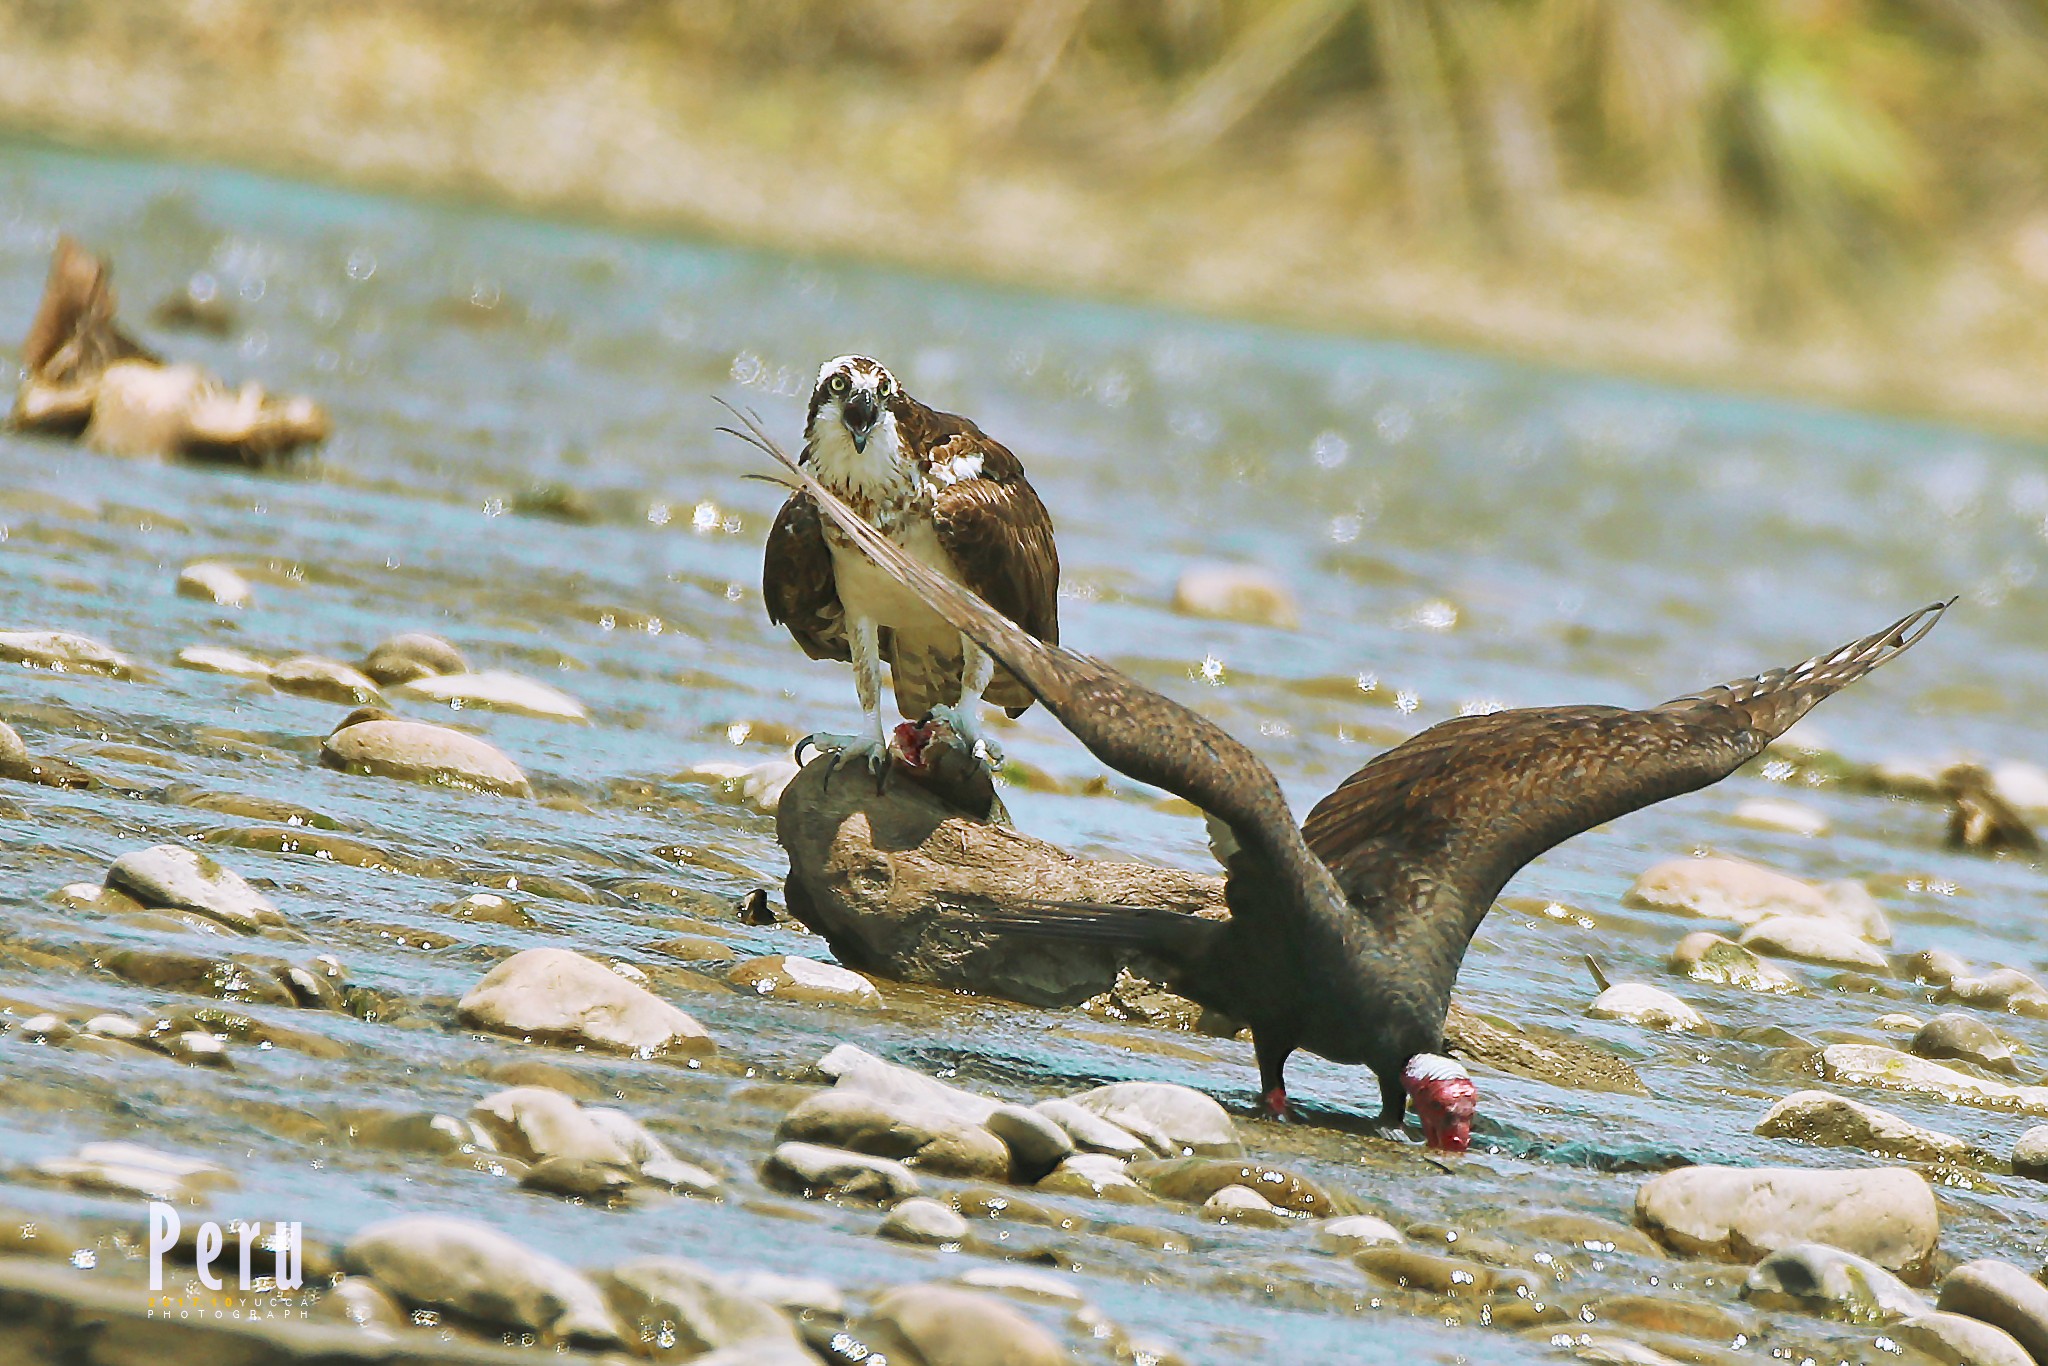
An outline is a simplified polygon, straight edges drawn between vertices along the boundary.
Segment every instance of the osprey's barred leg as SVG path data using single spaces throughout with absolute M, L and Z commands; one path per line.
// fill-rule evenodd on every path
M 880 707 L 881 669 L 878 626 L 871 618 L 857 617 L 850 623 L 849 638 L 858 698 L 865 714 L 868 738 L 842 746 L 834 760 L 834 773 L 854 762 L 864 762 L 880 790 L 886 785 L 892 762 Z
M 940 704 L 931 708 L 931 715 L 949 722 L 955 732 L 992 770 L 1001 766 L 1004 761 L 1003 753 L 997 745 L 982 734 L 978 721 L 980 698 L 992 681 L 995 668 L 995 660 L 966 637 L 961 636 L 962 664 L 960 697 L 956 704 Z

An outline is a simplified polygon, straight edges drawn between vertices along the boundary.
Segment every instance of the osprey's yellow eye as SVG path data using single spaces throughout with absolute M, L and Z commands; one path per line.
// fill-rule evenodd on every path
M 836 374 L 828 381 L 828 389 L 835 394 L 844 394 L 848 388 L 849 382 L 845 374 Z
M 892 389 L 891 382 L 885 378 L 878 383 L 877 393 L 879 398 L 886 399 L 890 396 Z

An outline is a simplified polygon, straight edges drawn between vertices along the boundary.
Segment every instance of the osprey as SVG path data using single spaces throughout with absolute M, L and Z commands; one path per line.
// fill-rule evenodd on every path
M 912 557 L 979 596 L 1036 639 L 1056 644 L 1058 563 L 1050 518 L 1013 454 L 964 417 L 934 410 L 907 395 L 884 366 L 865 356 L 847 355 L 821 366 L 809 403 L 801 462 L 819 480 Z M 868 735 L 838 742 L 840 764 L 862 757 L 879 780 L 887 773 L 890 753 L 880 708 L 881 665 L 890 664 L 896 705 L 907 720 L 939 712 L 970 745 L 980 745 L 971 702 L 984 696 L 1016 717 L 1032 704 L 1032 693 L 1007 670 L 864 555 L 806 492 L 794 492 L 769 530 L 764 559 L 763 594 L 771 621 L 784 625 L 809 657 L 852 662 Z

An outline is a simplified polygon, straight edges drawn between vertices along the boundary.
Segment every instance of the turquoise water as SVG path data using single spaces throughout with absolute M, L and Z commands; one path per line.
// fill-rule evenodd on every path
M 700 919 L 740 953 L 824 951 L 792 928 L 739 925 L 728 900 L 784 872 L 770 820 L 675 776 L 697 760 L 777 758 L 785 734 L 855 725 L 847 671 L 806 660 L 759 606 L 759 549 L 778 496 L 750 451 L 717 434 L 716 394 L 755 408 L 791 444 L 818 361 L 854 349 L 884 357 L 913 394 L 973 416 L 1021 455 L 1056 519 L 1065 571 L 1062 638 L 1195 705 L 1256 746 L 1303 809 L 1388 740 L 1474 705 L 1653 701 L 1809 655 L 1952 592 L 1963 599 L 1926 644 L 1815 714 L 1831 747 L 1858 761 L 1975 756 L 2045 761 L 2048 473 L 2040 448 L 1973 433 L 1572 375 L 1427 349 L 1032 296 L 183 166 L 0 148 L 0 339 L 25 331 L 59 229 L 112 256 L 128 320 L 175 356 L 327 403 L 337 435 L 314 459 L 273 474 L 118 460 L 45 440 L 0 435 L 0 629 L 72 629 L 106 642 L 152 670 L 142 682 L 12 671 L 0 707 L 36 751 L 64 754 L 141 795 L 4 788 L 25 818 L 0 826 L 0 943 L 64 961 L 0 954 L 0 994 L 48 1009 L 147 1010 L 178 1002 L 95 969 L 107 947 L 220 948 L 59 906 L 49 894 L 148 842 L 209 839 L 360 982 L 405 1002 L 395 1021 L 268 1011 L 347 1045 L 345 1060 L 246 1049 L 226 1073 L 0 1041 L 9 1095 L 0 1159 L 14 1163 L 117 1135 L 218 1158 L 242 1173 L 244 1200 L 335 1240 L 383 1213 L 430 1208 L 485 1218 L 580 1265 L 653 1250 L 822 1274 L 852 1286 L 937 1275 L 958 1263 L 873 1240 L 871 1212 L 808 1206 L 795 1221 L 752 1177 L 784 1100 L 758 1089 L 844 1040 L 1020 1098 L 1133 1076 L 1191 1081 L 1247 1114 L 1255 1077 L 1244 1045 L 910 989 L 872 1013 L 766 1003 L 679 971 L 651 947 Z M 1812 1042 L 1870 1037 L 1879 1013 L 1928 1005 L 1828 990 L 1775 1000 L 1669 979 L 1661 961 L 1694 920 L 1620 907 L 1633 876 L 1660 859 L 1707 847 L 1815 878 L 1872 878 L 1904 952 L 1943 946 L 1974 960 L 2048 973 L 2036 868 L 1944 852 L 1940 808 L 1749 774 L 1598 830 L 1538 860 L 1508 891 L 1583 908 L 1592 929 L 1500 912 L 1483 927 L 1459 992 L 1473 1010 L 1572 1031 L 1629 1056 L 1655 1094 L 1632 1099 L 1483 1076 L 1498 1152 L 1428 1181 L 1340 1133 L 1246 1124 L 1254 1144 L 1398 1216 L 1465 1224 L 1536 1206 L 1626 1216 L 1638 1178 L 1519 1155 L 1564 1143 L 1838 1167 L 1863 1159 L 1756 1138 L 1750 1129 L 1769 1101 L 1801 1085 L 1735 1031 L 1776 1024 Z M 498 957 L 543 943 L 639 962 L 722 1043 L 707 1070 L 566 1058 L 729 1178 L 734 1198 L 618 1213 L 579 1208 L 476 1173 L 350 1146 L 350 1117 L 384 1110 L 461 1110 L 494 1088 L 483 1071 L 522 1050 L 456 1028 L 453 1002 Z M 1286 1351 L 1301 1360 L 1549 1360 L 1548 1344 L 1366 1306 L 1356 1286 L 1314 1290 L 1300 1234 L 1213 1229 L 1183 1213 L 1114 1214 L 1196 1236 L 1192 1256 L 1092 1236 L 1058 1247 L 1111 1316 L 1215 1362 Z M 555 801 L 527 803 L 340 775 L 316 766 L 317 743 L 344 709 L 170 666 L 187 644 L 347 658 L 406 628 L 446 634 L 477 664 L 535 675 L 588 704 L 590 726 L 464 712 Z M 1110 796 L 1006 793 L 1021 827 L 1084 851 L 1204 867 L 1202 828 L 1119 782 Z M 1169 610 L 1178 572 L 1202 558 L 1256 561 L 1292 584 L 1305 622 L 1298 632 L 1193 619 Z M 1997 1179 L 1945 1194 L 1946 1250 L 2039 1264 L 2048 1209 L 2039 1187 Z M 389 856 L 383 869 L 237 846 L 236 828 L 273 823 L 196 804 L 201 791 L 297 803 Z M 1721 1035 L 1680 1040 L 1585 1017 L 1590 951 L 1616 976 L 1661 982 L 1704 1010 Z M 457 923 L 428 909 L 472 887 L 539 874 L 571 881 L 584 900 L 526 894 L 537 930 Z M 234 302 L 241 328 L 224 341 L 150 328 L 148 306 L 201 272 Z M 998 735 L 1013 758 L 1075 786 L 1102 771 L 1040 708 Z M 2026 1123 L 2000 1114 L 1873 1094 L 1863 1098 L 2004 1152 Z M 257 604 L 237 614 L 172 596 L 180 566 L 224 558 L 257 580 Z M 1378 1107 L 1368 1076 L 1301 1057 L 1290 1083 L 1318 1110 L 1364 1116 Z M 1819 839 L 1742 828 L 1728 814 L 1755 796 L 1794 796 L 1833 824 Z M 3 1199 L 141 1226 L 139 1208 L 14 1184 Z M 1858 1359 L 1870 1334 L 1784 1318 L 1777 1338 Z M 1620 1259 L 1575 1273 L 1586 1296 L 1644 1289 L 1657 1269 Z M 709 849 L 725 872 L 674 863 L 657 849 Z M 2043 1022 L 1998 1022 L 2040 1055 Z M 571 495 L 580 521 L 522 513 Z M 400 940 L 426 928 L 455 941 L 429 950 Z

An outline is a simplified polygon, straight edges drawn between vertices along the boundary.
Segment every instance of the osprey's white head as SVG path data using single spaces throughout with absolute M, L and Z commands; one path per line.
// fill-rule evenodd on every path
M 902 396 L 891 373 L 874 358 L 847 354 L 826 362 L 821 368 L 811 396 L 806 424 L 807 450 L 827 484 L 871 494 L 882 492 L 880 486 L 900 482 L 907 472 L 901 468 L 901 449 L 892 402 Z

